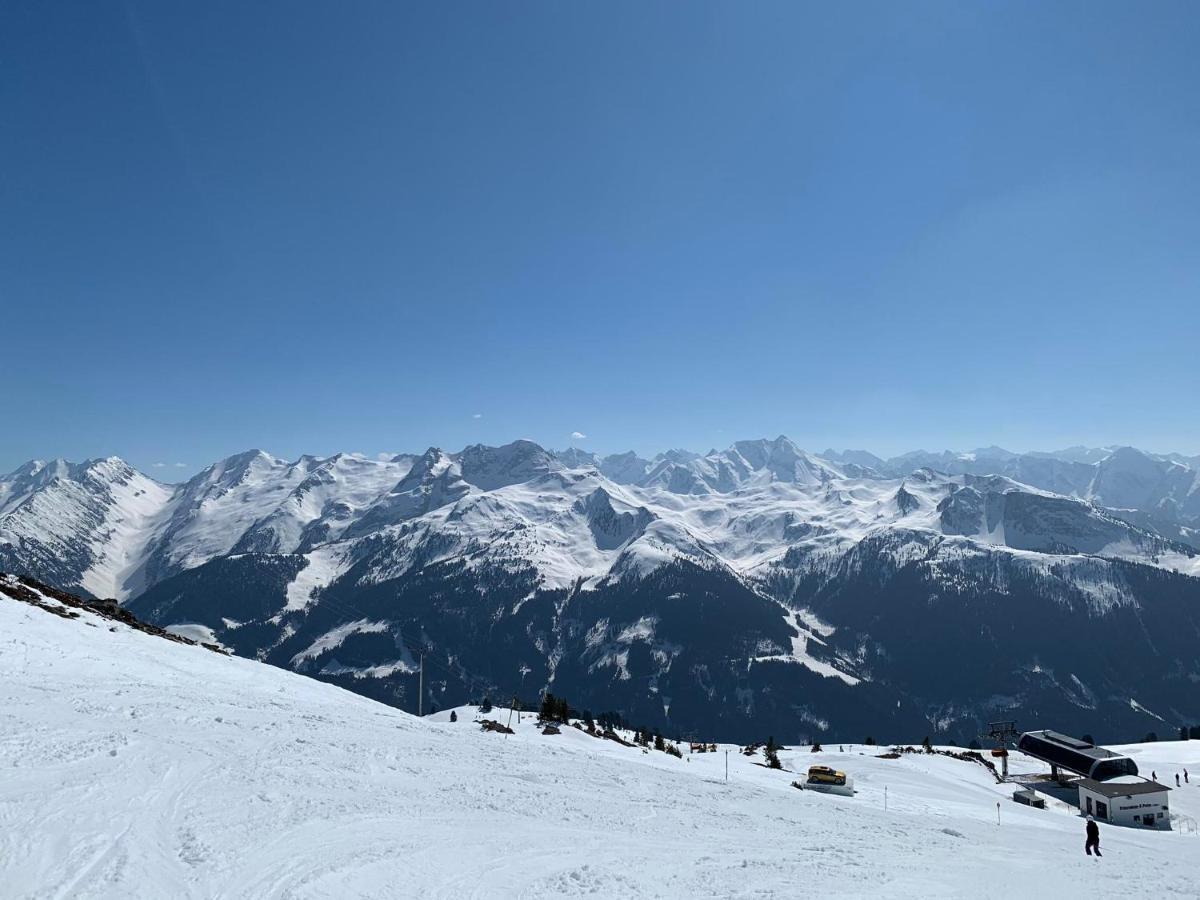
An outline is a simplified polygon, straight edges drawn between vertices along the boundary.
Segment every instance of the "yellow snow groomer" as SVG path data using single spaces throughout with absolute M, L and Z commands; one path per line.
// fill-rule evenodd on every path
M 816 765 L 809 768 L 808 773 L 808 783 L 838 785 L 844 785 L 846 782 L 846 774 L 827 766 Z

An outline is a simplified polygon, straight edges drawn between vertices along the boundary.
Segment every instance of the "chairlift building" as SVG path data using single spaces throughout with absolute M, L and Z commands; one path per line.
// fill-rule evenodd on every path
M 1069 736 L 1049 730 L 1042 730 L 1024 733 L 1016 745 L 1020 751 L 1049 764 L 1054 775 L 1058 776 L 1060 769 L 1100 782 L 1123 776 L 1137 776 L 1138 768 L 1133 759 Z
M 1054 777 L 1077 788 L 1080 813 L 1109 824 L 1132 827 L 1170 829 L 1170 817 L 1168 805 L 1168 789 L 1165 785 L 1140 777 L 1134 760 L 1093 744 L 1050 730 L 1023 733 L 1018 743 L 1018 749 L 1027 755 L 1049 764 Z M 1071 780 L 1063 778 L 1063 773 L 1072 773 L 1081 777 Z
M 1087 778 L 1077 781 L 1081 812 L 1101 821 L 1116 825 L 1160 829 L 1170 829 L 1170 818 L 1168 804 L 1168 786 L 1133 776 L 1121 776 L 1102 782 Z

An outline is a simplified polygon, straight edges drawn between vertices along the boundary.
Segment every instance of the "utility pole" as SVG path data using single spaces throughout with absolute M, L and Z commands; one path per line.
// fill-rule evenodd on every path
M 888 789 L 885 785 L 884 794 L 884 809 L 886 813 L 888 806 Z
M 419 717 L 423 716 L 423 659 L 424 655 L 423 651 L 420 655 L 419 682 L 418 713 Z
M 728 784 L 728 756 L 729 752 L 727 748 L 724 752 L 725 752 L 725 780 Z
M 512 715 L 517 705 L 517 697 L 515 693 L 510 707 L 510 715 L 508 721 L 508 726 L 510 732 L 511 728 Z M 505 741 L 509 735 L 507 732 L 505 735 Z
M 522 664 L 520 669 L 521 679 L 521 686 L 520 690 L 522 695 L 524 695 L 524 680 L 526 676 L 531 670 L 528 666 Z M 544 704 L 544 699 L 547 692 L 547 687 L 543 686 L 540 698 L 539 707 L 539 717 Z M 522 719 L 520 709 L 518 712 L 518 723 L 520 726 Z

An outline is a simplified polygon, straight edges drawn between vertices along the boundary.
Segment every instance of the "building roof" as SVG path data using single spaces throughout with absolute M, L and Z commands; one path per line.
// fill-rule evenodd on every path
M 1076 753 L 1094 760 L 1117 757 L 1117 754 L 1107 749 L 1061 733 L 1050 730 L 1040 730 L 1027 733 L 1021 737 L 1029 736 L 1054 746 Z
M 1141 784 L 1147 780 L 1141 776 L 1125 775 L 1120 776 L 1108 779 L 1103 779 L 1106 783 L 1114 785 L 1131 784 Z
M 1077 785 L 1089 791 L 1109 798 L 1164 792 L 1171 790 L 1165 785 L 1157 782 L 1141 779 L 1133 783 L 1127 782 L 1115 783 L 1111 781 L 1101 782 L 1088 778 L 1083 778 L 1076 781 Z
M 1108 775 L 1137 774 L 1136 764 L 1129 758 L 1079 739 L 1050 730 L 1038 730 L 1023 734 L 1016 745 L 1020 751 L 1051 764 L 1087 777 Z

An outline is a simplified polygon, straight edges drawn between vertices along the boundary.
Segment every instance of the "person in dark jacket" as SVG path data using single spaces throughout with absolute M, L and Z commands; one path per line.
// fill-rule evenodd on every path
M 1091 815 L 1087 816 L 1085 851 L 1090 857 L 1094 849 L 1096 858 L 1101 856 L 1099 845 L 1099 833 L 1098 826 Z

